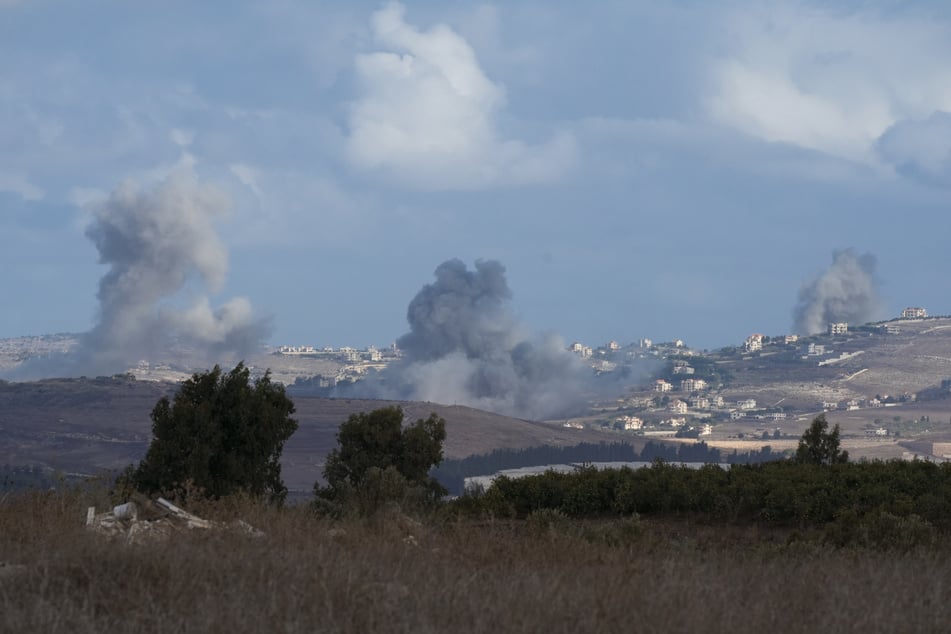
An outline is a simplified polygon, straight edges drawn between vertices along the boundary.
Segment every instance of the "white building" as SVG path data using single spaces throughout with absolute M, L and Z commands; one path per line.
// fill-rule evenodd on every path
M 688 407 L 687 403 L 679 399 L 674 399 L 668 406 L 668 411 L 675 414 L 686 414 L 688 411 Z
M 847 334 L 848 330 L 848 322 L 836 322 L 828 324 L 828 335 L 840 335 Z
M 687 392 L 701 391 L 707 389 L 708 386 L 706 380 L 695 378 L 689 378 L 681 381 L 680 386 L 680 390 Z
M 279 351 L 281 355 L 312 355 L 317 353 L 316 349 L 312 346 L 280 346 Z
M 813 343 L 809 343 L 807 347 L 807 355 L 812 356 L 821 356 L 826 354 L 825 345 Z
M 655 381 L 653 391 L 658 392 L 670 392 L 673 388 L 672 384 L 663 379 L 659 379 Z
M 751 410 L 756 409 L 757 403 L 755 399 L 745 399 L 737 402 L 737 408 L 741 410 Z
M 747 352 L 754 352 L 762 350 L 764 336 L 758 333 L 754 333 L 747 338 L 744 344 L 744 347 Z
M 927 317 L 927 310 L 921 307 L 908 307 L 903 310 L 901 315 L 903 319 L 923 319 Z
M 644 423 L 641 418 L 634 416 L 622 416 L 615 419 L 615 423 L 621 423 L 624 430 L 629 431 L 639 430 L 643 428 Z
M 593 353 L 592 347 L 586 346 L 579 342 L 574 342 L 569 346 L 569 350 L 577 354 L 582 358 L 590 358 Z

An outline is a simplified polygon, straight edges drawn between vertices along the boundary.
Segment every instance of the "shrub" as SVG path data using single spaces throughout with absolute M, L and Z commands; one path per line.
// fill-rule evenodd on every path
M 442 458 L 442 443 L 445 438 L 445 421 L 434 414 L 403 428 L 403 410 L 399 407 L 385 407 L 366 413 L 353 414 L 341 426 L 337 434 L 338 446 L 328 456 L 324 471 L 327 486 L 316 483 L 314 487 L 318 510 L 367 514 L 386 501 L 409 503 L 415 505 L 433 503 L 446 494 L 446 490 L 429 474 L 433 466 L 438 465 Z
M 145 457 L 135 470 L 125 473 L 135 488 L 146 493 L 182 491 L 186 485 L 200 491 L 206 496 L 216 498 L 238 492 L 259 496 L 267 495 L 273 500 L 282 502 L 287 492 L 281 477 L 280 458 L 284 443 L 297 430 L 297 422 L 291 418 L 295 404 L 286 396 L 283 385 L 271 383 L 269 372 L 252 382 L 248 368 L 240 363 L 225 375 L 217 364 L 211 371 L 195 374 L 181 386 L 171 402 L 166 396 L 159 400 L 152 412 L 153 438 Z

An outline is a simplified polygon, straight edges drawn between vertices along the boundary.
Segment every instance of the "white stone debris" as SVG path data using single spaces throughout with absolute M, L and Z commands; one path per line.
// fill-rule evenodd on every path
M 242 520 L 237 520 L 229 524 L 224 524 L 203 519 L 184 510 L 160 496 L 154 501 L 137 494 L 134 500 L 114 507 L 109 511 L 97 514 L 94 506 L 87 508 L 86 525 L 88 529 L 108 537 L 124 539 L 128 543 L 141 543 L 147 541 L 163 541 L 169 539 L 175 533 L 194 530 L 230 530 L 255 538 L 263 537 L 265 534 Z

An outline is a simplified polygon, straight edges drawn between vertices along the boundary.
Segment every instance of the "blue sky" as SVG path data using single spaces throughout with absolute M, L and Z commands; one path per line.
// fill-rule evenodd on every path
M 787 333 L 799 287 L 831 264 L 833 250 L 849 247 L 876 255 L 886 318 L 909 304 L 951 314 L 947 290 L 951 171 L 951 16 L 941 3 L 889 2 L 509 2 L 494 4 L 462 2 L 162 2 L 0 0 L 0 295 L 0 337 L 90 329 L 97 322 L 97 283 L 106 271 L 85 231 L 96 211 L 123 182 L 146 191 L 181 171 L 227 195 L 227 210 L 213 225 L 230 258 L 224 283 L 206 290 L 198 279 L 162 301 L 182 305 L 205 293 L 212 307 L 245 297 L 257 315 L 273 319 L 272 344 L 386 345 L 407 330 L 406 305 L 444 259 L 498 259 L 506 266 L 516 314 L 531 329 L 587 342 L 684 339 L 690 346 L 713 347 L 739 342 L 752 332 Z

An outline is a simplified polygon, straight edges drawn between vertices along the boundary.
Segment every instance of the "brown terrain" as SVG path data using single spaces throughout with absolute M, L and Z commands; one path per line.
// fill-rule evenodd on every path
M 760 353 L 721 361 L 733 374 L 733 382 L 720 393 L 728 401 L 751 398 L 761 407 L 779 406 L 790 408 L 786 421 L 740 421 L 718 424 L 706 443 L 725 449 L 743 451 L 768 443 L 776 450 L 795 448 L 798 438 L 815 416 L 822 412 L 822 402 L 844 403 L 853 399 L 860 401 L 877 397 L 909 397 L 914 399 L 884 407 L 861 407 L 857 409 L 836 409 L 826 413 L 827 420 L 842 427 L 843 446 L 855 457 L 888 459 L 913 455 L 943 457 L 943 443 L 951 440 L 951 392 L 941 388 L 941 382 L 951 378 L 951 318 L 940 317 L 921 320 L 896 320 L 888 323 L 899 332 L 887 335 L 883 328 L 872 327 L 833 337 L 822 335 L 801 340 L 794 346 L 768 346 Z M 803 358 L 803 348 L 811 341 L 825 345 L 832 355 Z M 784 438 L 764 440 L 751 438 L 778 429 Z M 866 430 L 888 428 L 888 437 L 867 437 Z M 923 416 L 928 422 L 915 425 Z M 936 452 L 931 443 L 938 443 Z
M 99 378 L 95 379 L 57 379 L 20 383 L 0 383 L 0 464 L 21 465 L 41 465 L 70 473 L 90 474 L 105 469 L 119 469 L 144 457 L 151 434 L 150 412 L 160 397 L 174 394 L 176 384 L 133 380 L 129 378 Z M 284 479 L 290 490 L 309 490 L 322 471 L 324 458 L 334 446 L 337 426 L 351 414 L 391 405 L 402 405 L 409 422 L 436 413 L 447 420 L 447 436 L 444 453 L 447 458 L 460 458 L 501 448 L 521 448 L 543 445 L 567 446 L 585 442 L 616 441 L 616 436 L 592 430 L 569 429 L 558 425 L 510 418 L 466 407 L 423 403 L 293 396 L 299 428 L 286 445 L 283 453 Z
M 783 421 L 747 420 L 717 422 L 711 434 L 700 439 L 713 447 L 742 452 L 770 445 L 775 452 L 795 448 L 799 436 L 821 410 L 821 403 L 890 396 L 906 398 L 892 406 L 828 411 L 826 418 L 842 427 L 843 445 L 854 458 L 896 458 L 914 455 L 942 457 L 951 454 L 951 393 L 940 384 L 951 377 L 951 317 L 891 322 L 900 332 L 886 335 L 883 329 L 870 327 L 837 337 L 816 336 L 791 346 L 769 345 L 760 353 L 719 358 L 718 364 L 732 372 L 733 380 L 718 393 L 730 402 L 753 397 L 760 407 L 788 407 L 788 417 Z M 159 397 L 173 394 L 177 385 L 170 379 L 188 376 L 184 372 L 153 367 L 144 376 L 167 380 L 135 380 L 131 378 L 57 379 L 20 383 L 0 383 L 0 464 L 45 466 L 69 473 L 92 473 L 98 470 L 121 468 L 143 457 L 152 431 L 149 415 Z M 515 419 L 465 407 L 423 403 L 401 403 L 410 421 L 435 412 L 447 420 L 446 458 L 460 458 L 503 448 L 623 441 L 640 446 L 648 439 L 634 434 L 562 427 L 560 422 L 546 423 Z M 285 480 L 291 490 L 308 491 L 321 472 L 324 458 L 334 445 L 337 426 L 353 413 L 393 404 L 386 401 L 324 398 L 294 395 L 300 427 L 284 449 Z M 286 382 L 315 373 L 313 362 L 262 354 L 252 365 L 274 368 L 274 378 Z M 810 341 L 823 344 L 834 352 L 821 358 L 804 357 L 802 348 Z M 888 428 L 886 437 L 868 436 L 870 429 Z M 697 440 L 664 438 L 664 442 L 693 442 Z M 317 369 L 331 373 L 335 368 L 327 364 Z M 590 420 L 612 415 L 608 409 Z
M 880 329 L 852 332 L 847 335 L 812 337 L 806 340 L 823 344 L 833 354 L 821 357 L 824 365 L 819 365 L 820 358 L 803 359 L 801 349 L 805 344 L 802 340 L 795 345 L 794 353 L 786 354 L 781 347 L 767 346 L 761 354 L 722 362 L 734 372 L 734 385 L 723 394 L 732 398 L 745 397 L 758 398 L 764 405 L 781 401 L 805 409 L 815 407 L 819 402 L 918 392 L 929 387 L 939 387 L 942 380 L 951 378 L 951 317 L 921 320 L 897 320 L 889 323 L 900 330 L 897 334 L 886 334 Z M 837 360 L 844 352 L 848 358 Z

